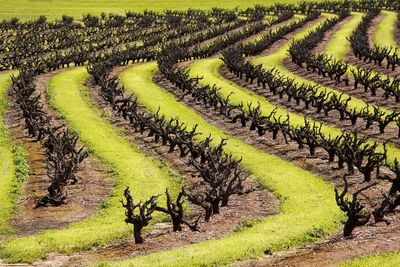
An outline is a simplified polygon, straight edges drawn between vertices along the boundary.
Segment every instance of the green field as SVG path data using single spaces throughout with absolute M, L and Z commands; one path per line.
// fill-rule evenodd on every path
M 64 14 L 77 18 L 81 18 L 83 14 L 91 13 L 99 16 L 102 12 L 124 14 L 127 10 L 140 12 L 146 10 L 151 10 L 161 12 L 165 10 L 185 10 L 189 8 L 196 9 L 210 9 L 211 7 L 228 8 L 233 8 L 237 7 L 242 8 L 252 7 L 256 4 L 268 5 L 276 3 L 293 3 L 293 1 L 285 0 L 253 0 L 249 1 L 241 0 L 237 1 L 229 0 L 225 0 L 221 2 L 217 2 L 209 0 L 202 1 L 165 0 L 161 1 L 139 0 L 134 1 L 128 0 L 118 0 L 114 1 L 98 0 L 87 1 L 73 0 L 22 0 L 10 1 L 0 0 L 0 19 L 8 19 L 12 17 L 17 17 L 26 20 L 34 19 L 40 15 L 44 15 L 52 20 L 61 18 Z

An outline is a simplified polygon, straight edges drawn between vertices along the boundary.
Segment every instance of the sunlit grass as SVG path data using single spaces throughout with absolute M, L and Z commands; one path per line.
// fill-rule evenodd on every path
M 353 260 L 345 262 L 339 265 L 341 267 L 389 267 L 400 266 L 400 252 L 388 252 L 390 253 L 385 253 L 368 256 L 357 258 Z
M 237 7 L 242 8 L 252 7 L 256 4 L 269 5 L 276 3 L 293 3 L 293 1 L 287 0 L 253 0 L 249 1 L 241 0 L 227 0 L 218 2 L 209 0 L 200 1 L 188 0 L 190 1 L 176 0 L 160 1 L 138 0 L 134 1 L 128 0 L 109 1 L 103 0 L 68 0 L 70 1 L 56 0 L 49 1 L 43 0 L 16 0 L 12 1 L 0 0 L 0 19 L 8 19 L 12 17 L 18 17 L 25 20 L 36 18 L 41 15 L 45 15 L 51 20 L 60 19 L 62 15 L 69 15 L 77 18 L 81 18 L 83 14 L 92 13 L 90 14 L 99 15 L 103 12 L 109 13 L 110 12 L 124 15 L 126 10 L 141 12 L 145 10 L 151 10 L 161 12 L 167 10 L 185 10 L 189 8 L 196 9 L 204 9 L 208 10 L 213 7 L 226 8 L 233 8 Z
M 26 159 L 24 149 L 20 146 L 13 144 L 4 123 L 4 119 L 5 111 L 8 105 L 6 97 L 7 96 L 7 92 L 11 82 L 10 73 L 1 73 L 0 76 L 0 234 L 8 233 L 13 231 L 13 228 L 8 223 L 11 218 L 13 212 L 17 208 L 15 203 L 21 190 L 22 183 L 29 173 L 29 168 Z
M 379 46 L 391 46 L 395 48 L 398 46 L 396 40 L 395 42 L 394 33 L 395 29 L 397 20 L 397 14 L 396 12 L 383 10 L 382 12 L 383 16 L 382 20 L 379 22 L 374 33 L 372 37 L 373 43 Z

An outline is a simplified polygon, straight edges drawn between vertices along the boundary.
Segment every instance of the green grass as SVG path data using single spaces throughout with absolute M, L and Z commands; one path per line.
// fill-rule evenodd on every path
M 228 0 L 217 2 L 211 0 L 197 1 L 191 0 L 187 1 L 181 0 L 168 0 L 161 1 L 139 0 L 134 1 L 128 0 L 107 1 L 107 0 L 20 0 L 8 1 L 4 0 L 0 0 L 0 19 L 8 19 L 12 17 L 18 17 L 24 20 L 33 19 L 41 15 L 47 16 L 50 20 L 59 19 L 65 14 L 79 18 L 88 13 L 98 15 L 102 12 L 109 12 L 121 14 L 125 14 L 126 10 L 138 11 L 151 10 L 161 12 L 168 9 L 181 10 L 185 10 L 189 8 L 196 9 L 211 9 L 212 7 L 229 8 L 233 8 L 237 7 L 244 8 L 251 7 L 257 4 L 269 5 L 276 3 L 293 3 L 293 1 L 287 0 L 253 0 L 249 1 L 241 0 Z
M 262 256 L 265 250 L 277 251 L 311 242 L 316 239 L 315 232 L 328 233 L 337 229 L 340 212 L 336 206 L 333 196 L 333 187 L 324 182 L 321 178 L 275 156 L 265 153 L 238 139 L 229 136 L 216 126 L 209 124 L 199 115 L 189 108 L 177 102 L 174 97 L 152 82 L 152 77 L 157 68 L 156 63 L 146 63 L 129 68 L 120 75 L 120 81 L 128 93 L 134 94 L 138 99 L 139 103 L 145 106 L 150 112 L 156 112 L 160 106 L 160 112 L 168 117 L 178 117 L 190 127 L 197 124 L 199 132 L 203 134 L 197 138 L 203 138 L 211 134 L 214 138 L 215 145 L 222 138 L 229 138 L 225 151 L 243 159 L 242 163 L 244 167 L 258 179 L 259 183 L 267 188 L 280 198 L 281 202 L 280 213 L 256 222 L 251 226 L 234 232 L 227 236 L 220 239 L 201 242 L 196 244 L 136 257 L 130 260 L 108 263 L 113 266 L 218 266 L 240 260 Z
M 44 258 L 51 252 L 69 253 L 74 251 L 87 250 L 93 247 L 103 245 L 113 240 L 128 237 L 131 233 L 131 225 L 126 225 L 124 221 L 124 212 L 120 202 L 125 186 L 130 186 L 132 194 L 136 201 L 155 195 L 162 194 L 167 187 L 176 192 L 178 183 L 178 175 L 163 163 L 141 153 L 138 148 L 128 142 L 108 123 L 100 119 L 101 110 L 96 109 L 93 105 L 88 104 L 87 95 L 87 89 L 82 84 L 88 76 L 86 69 L 81 67 L 57 75 L 52 78 L 49 85 L 50 102 L 63 116 L 68 123 L 79 135 L 81 140 L 93 151 L 94 155 L 98 157 L 111 167 L 116 177 L 115 186 L 110 197 L 104 201 L 100 210 L 88 218 L 72 224 L 65 229 L 57 230 L 48 230 L 35 235 L 8 240 L 0 246 L 0 257 L 8 262 L 31 262 L 40 258 Z M 160 198 L 160 203 L 164 202 L 164 198 Z M 156 219 L 161 219 L 157 213 Z
M 21 190 L 22 183 L 29 174 L 29 168 L 26 160 L 24 148 L 13 144 L 6 128 L 5 127 L 3 117 L 4 117 L 4 113 L 7 107 L 7 99 L 6 101 L 7 90 L 11 82 L 10 73 L 1 73 L 0 76 L 0 234 L 10 233 L 14 230 L 8 223 L 13 213 L 17 207 L 16 207 L 15 203 Z
M 345 262 L 341 264 L 340 263 L 340 267 L 389 267 L 400 266 L 400 252 L 392 252 L 388 253 L 385 253 L 368 256 L 357 258 L 353 260 Z
M 394 31 L 396 26 L 397 18 L 397 14 L 396 12 L 383 10 L 382 13 L 384 15 L 382 19 L 378 24 L 376 30 L 373 34 L 372 41 L 373 39 L 374 44 L 381 46 L 390 46 L 394 47 L 394 48 L 398 46 L 397 43 L 394 38 Z

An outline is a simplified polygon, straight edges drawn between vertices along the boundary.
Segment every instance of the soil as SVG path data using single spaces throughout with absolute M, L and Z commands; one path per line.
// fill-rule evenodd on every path
M 24 183 L 21 196 L 18 202 L 18 211 L 13 215 L 12 224 L 17 230 L 16 235 L 24 235 L 33 234 L 46 229 L 58 229 L 66 227 L 69 224 L 83 219 L 94 213 L 99 207 L 102 201 L 108 196 L 112 189 L 112 182 L 111 178 L 107 176 L 105 167 L 99 160 L 90 155 L 80 166 L 77 176 L 80 180 L 74 185 L 70 185 L 66 187 L 68 198 L 68 203 L 57 207 L 50 206 L 48 207 L 34 208 L 38 200 L 47 194 L 47 188 L 51 181 L 47 177 L 45 153 L 41 143 L 35 139 L 28 137 L 23 118 L 22 112 L 11 95 L 9 99 L 10 106 L 6 112 L 5 117 L 5 124 L 14 140 L 18 144 L 25 146 L 27 153 L 27 157 L 31 171 L 31 174 Z M 48 73 L 37 77 L 35 83 L 37 86 L 37 91 L 41 96 L 41 103 L 45 112 L 53 116 L 52 124 L 57 125 L 66 124 L 47 104 L 45 97 L 45 93 L 49 80 L 56 73 Z

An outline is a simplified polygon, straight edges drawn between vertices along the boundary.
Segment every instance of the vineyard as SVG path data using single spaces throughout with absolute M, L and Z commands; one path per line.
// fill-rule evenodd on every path
M 67 14 L 56 18 L 41 16 L 31 19 L 8 17 L 0 22 L 0 260 L 0 266 L 332 266 L 400 266 L 400 0 L 359 0 L 355 1 L 337 1 L 257 3 L 249 7 L 223 8 L 210 6 L 204 9 L 161 9 L 156 3 L 153 10 L 86 14 L 79 18 Z

